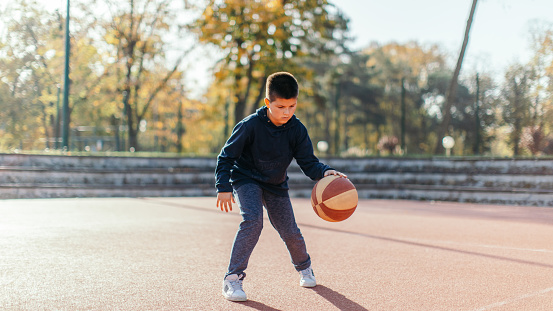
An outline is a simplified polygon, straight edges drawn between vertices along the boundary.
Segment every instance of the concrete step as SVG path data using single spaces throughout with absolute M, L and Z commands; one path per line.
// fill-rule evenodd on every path
M 356 189 L 359 193 L 366 191 L 391 191 L 395 190 L 400 191 L 406 190 L 421 191 L 447 191 L 479 193 L 487 193 L 491 192 L 502 193 L 515 193 L 538 194 L 548 194 L 553 196 L 553 189 L 525 188 L 519 188 L 505 187 L 501 188 L 495 187 L 483 187 L 461 186 L 433 185 L 400 184 L 395 185 L 385 184 L 380 185 L 374 184 L 369 184 L 355 183 Z M 298 193 L 311 194 L 312 187 L 305 185 L 296 185 L 291 187 L 290 191 L 295 191 Z M 304 198 L 306 195 L 302 195 Z
M 492 188 L 500 188 L 553 189 L 553 176 L 547 175 L 533 175 L 519 174 L 515 175 L 505 174 L 472 174 L 454 173 L 456 174 L 426 173 L 355 173 L 349 175 L 350 179 L 358 183 L 366 183 L 388 185 L 403 185 L 401 184 L 432 186 L 436 185 L 481 187 Z
M 58 170 L 36 169 L 19 168 L 15 169 L 7 168 L 0 168 L 0 185 L 10 184 L 59 184 L 63 183 L 72 184 L 97 185 L 165 185 L 198 184 L 214 184 L 214 170 L 204 171 L 197 169 L 173 169 L 169 170 L 155 169 L 141 169 L 133 171 L 127 170 L 109 170 L 91 169 L 81 170 L 75 169 L 62 171 Z M 348 175 L 354 184 L 399 185 L 423 185 L 430 186 L 435 185 L 483 187 L 537 189 L 553 189 L 553 176 L 547 175 L 490 175 L 424 173 L 352 173 Z M 290 185 L 315 184 L 300 172 L 290 172 Z
M 536 206 L 553 206 L 553 192 L 545 191 L 537 191 L 519 190 L 521 191 L 511 190 L 497 191 L 497 189 L 481 189 L 441 188 L 435 188 L 391 187 L 384 187 L 372 188 L 363 186 L 357 188 L 360 199 L 397 199 L 412 200 L 435 201 L 447 201 L 471 203 Z M 310 189 L 295 188 L 290 190 L 290 196 L 295 197 L 310 198 L 311 194 Z
M 450 201 L 499 203 L 503 200 L 501 204 L 526 204 L 543 206 L 547 201 L 553 203 L 553 190 L 533 189 L 521 189 L 505 188 L 445 186 L 411 185 L 391 185 L 355 184 L 360 198 L 376 198 Z M 39 184 L 6 184 L 0 185 L 0 199 L 35 198 L 86 197 L 162 197 L 185 196 L 215 196 L 214 185 L 205 183 L 190 185 L 123 185 L 119 186 L 97 185 Z M 310 184 L 292 186 L 289 193 L 293 197 L 310 197 L 312 188 Z
M 356 186 L 361 198 L 432 200 L 546 206 L 553 206 L 553 160 L 469 159 L 432 158 L 428 159 L 384 158 L 342 159 L 330 158 L 321 160 L 331 166 L 346 173 Z M 214 184 L 215 158 L 70 157 L 62 156 L 7 155 L 0 154 L 0 199 L 64 197 L 133 197 L 156 196 L 215 196 Z M 315 183 L 303 174 L 294 161 L 289 169 L 291 196 L 309 197 Z
M 32 184 L 36 185 L 49 184 L 88 185 L 96 185 L 100 186 L 105 185 L 121 186 L 128 185 L 181 185 L 210 184 L 214 185 L 214 172 L 204 172 L 185 170 L 150 170 L 142 169 L 134 171 L 128 170 L 123 171 L 111 170 L 58 170 L 36 169 L 0 169 L 0 185 Z
M 18 167 L 41 168 L 61 170 L 78 169 L 106 169 L 125 170 L 148 169 L 181 169 L 185 168 L 208 169 L 214 169 L 216 165 L 216 158 L 164 158 L 132 157 L 88 156 L 69 156 L 47 155 L 2 154 L 0 155 L 0 166 L 5 167 Z
M 99 186 L 79 186 L 57 185 L 19 185 L 15 186 L 5 185 L 0 186 L 0 199 L 41 198 L 68 198 L 91 197 L 171 197 L 204 196 L 213 196 L 214 192 L 214 188 L 209 185 L 197 185 L 194 187 L 170 186 L 123 186 L 119 187 Z
M 355 185 L 362 184 L 389 185 L 413 185 L 436 186 L 483 187 L 492 188 L 513 188 L 536 189 L 553 189 L 553 176 L 549 175 L 534 175 L 484 174 L 480 175 L 457 173 L 453 174 L 433 173 L 383 173 L 376 172 L 372 173 L 349 173 L 348 177 Z M 312 182 L 304 177 L 302 173 L 289 173 L 290 185 L 299 185 Z
M 408 158 L 358 158 L 352 159 L 334 158 L 324 159 L 324 162 L 333 167 L 348 173 L 360 172 L 369 173 L 375 172 L 414 173 L 455 173 L 478 174 L 510 174 L 553 175 L 553 159 L 489 159 L 470 158 L 472 159 L 440 158 L 412 159 Z
M 423 159 L 407 158 L 321 158 L 322 161 L 335 168 L 350 174 L 356 172 L 371 173 L 375 172 L 406 173 L 455 173 L 476 174 L 553 175 L 553 159 L 519 159 L 515 160 L 504 158 L 495 159 L 483 158 L 427 158 Z M 35 155 L 9 154 L 0 154 L 0 167 L 20 167 L 43 168 L 60 170 L 73 169 L 107 169 L 126 170 L 149 169 L 185 169 L 214 170 L 216 163 L 216 158 L 159 158 L 131 157 Z M 299 166 L 293 162 L 289 170 L 291 172 L 300 172 Z

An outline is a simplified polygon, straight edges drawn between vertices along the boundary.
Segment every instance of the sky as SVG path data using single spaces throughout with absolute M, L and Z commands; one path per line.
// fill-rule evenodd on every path
M 356 38 L 354 47 L 360 48 L 374 41 L 383 44 L 394 41 L 400 43 L 405 43 L 413 40 L 423 44 L 441 44 L 451 55 L 455 63 L 460 51 L 471 6 L 473 0 L 364 0 L 338 0 L 334 1 L 350 19 L 351 32 Z M 472 71 L 484 70 L 496 75 L 502 74 L 509 65 L 519 61 L 523 63 L 529 60 L 531 52 L 530 27 L 536 21 L 553 24 L 553 0 L 479 0 L 476 9 L 470 33 L 468 45 L 464 60 L 463 68 Z
M 356 38 L 351 46 L 357 50 L 373 42 L 383 44 L 391 42 L 406 43 L 410 41 L 416 41 L 423 45 L 438 44 L 449 54 L 453 67 L 457 59 L 461 47 L 472 0 L 332 0 L 350 19 L 351 35 Z M 553 0 L 479 0 L 477 6 L 470 34 L 469 44 L 465 55 L 463 67 L 463 72 L 487 72 L 499 78 L 510 64 L 517 62 L 523 63 L 529 60 L 531 51 L 530 26 L 537 21 L 553 25 Z M 208 62 L 196 59 L 194 67 L 196 72 L 195 79 L 197 85 L 191 88 L 198 90 L 204 88 L 210 75 Z M 66 0 L 36 0 L 47 9 L 65 11 Z M 80 0 L 71 0 L 72 4 Z

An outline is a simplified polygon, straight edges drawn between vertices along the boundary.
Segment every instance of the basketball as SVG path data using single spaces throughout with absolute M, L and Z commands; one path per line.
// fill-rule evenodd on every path
M 334 175 L 330 175 L 323 178 L 316 183 L 312 191 L 311 198 L 311 203 L 316 214 L 321 218 L 330 222 L 340 222 L 350 217 L 354 212 L 358 203 L 358 194 L 356 189 L 349 179 Z

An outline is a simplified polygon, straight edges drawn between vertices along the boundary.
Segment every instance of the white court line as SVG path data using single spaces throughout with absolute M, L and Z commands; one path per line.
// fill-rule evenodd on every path
M 480 244 L 462 243 L 450 241 L 438 240 L 423 240 L 411 239 L 411 241 L 419 243 L 425 243 L 429 244 L 434 243 L 449 245 L 461 246 L 468 247 L 475 247 L 496 249 L 507 250 L 511 250 L 529 252 L 549 253 L 553 253 L 553 250 L 545 249 L 539 249 L 523 248 L 503 246 L 493 245 Z M 507 305 L 515 302 L 530 298 L 548 293 L 553 291 L 553 286 L 536 292 L 505 300 L 503 301 L 492 304 L 473 310 L 474 311 L 484 311 Z
M 488 248 L 495 249 L 509 250 L 522 251 L 532 252 L 547 253 L 553 253 L 553 250 L 547 249 L 541 249 L 523 248 L 504 246 L 493 245 L 481 244 L 461 243 L 457 242 L 440 240 L 435 240 L 413 239 L 407 239 L 409 238 L 403 240 L 419 243 L 425 243 L 429 244 L 436 243 L 450 245 L 470 247 Z
M 507 305 L 518 301 L 537 296 L 545 294 L 553 291 L 553 287 L 549 288 L 532 293 L 521 296 L 514 298 L 509 299 L 496 303 L 473 310 L 474 311 L 483 311 Z

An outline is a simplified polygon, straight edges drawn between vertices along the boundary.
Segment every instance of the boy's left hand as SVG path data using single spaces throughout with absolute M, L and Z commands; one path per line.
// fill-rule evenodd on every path
M 324 177 L 326 177 L 330 175 L 335 175 L 341 177 L 347 178 L 347 175 L 344 174 L 338 171 L 334 170 L 328 170 L 324 172 Z

